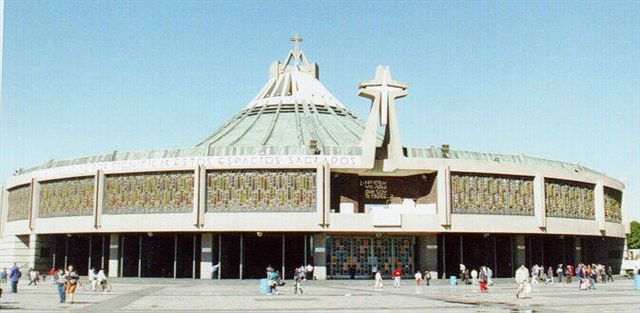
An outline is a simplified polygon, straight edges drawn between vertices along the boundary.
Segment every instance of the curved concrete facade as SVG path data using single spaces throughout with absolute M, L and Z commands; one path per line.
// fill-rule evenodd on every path
M 94 236 L 102 236 L 101 266 L 110 265 L 110 276 L 126 276 L 124 238 L 126 234 L 193 234 L 193 277 L 210 277 L 211 264 L 225 262 L 221 252 L 222 234 L 282 234 L 282 262 L 285 272 L 285 234 L 304 234 L 304 264 L 313 260 L 319 278 L 343 276 L 345 266 L 355 266 L 364 278 L 368 273 L 366 256 L 356 256 L 355 249 L 349 250 L 347 259 L 335 261 L 341 240 L 360 245 L 378 244 L 375 238 L 411 238 L 391 245 L 396 249 L 410 240 L 411 252 L 390 252 L 398 260 L 385 266 L 398 266 L 399 262 L 445 274 L 447 249 L 445 236 L 460 236 L 460 262 L 463 258 L 462 234 L 501 235 L 511 236 L 511 266 L 535 255 L 526 244 L 525 236 L 537 236 L 624 238 L 628 222 L 624 186 L 620 181 L 580 166 L 562 162 L 523 162 L 522 156 L 498 157 L 488 154 L 489 159 L 455 157 L 456 153 L 444 146 L 429 155 L 419 157 L 416 149 L 402 147 L 394 102 L 407 94 L 407 85 L 393 81 L 388 68 L 380 67 L 374 80 L 360 84 L 360 94 L 373 102 L 366 124 L 353 115 L 319 83 L 317 65 L 308 63 L 301 51 L 293 49 L 285 64 L 276 63 L 272 66 L 268 83 L 244 112 L 196 147 L 158 152 L 117 154 L 48 163 L 10 178 L 2 190 L 2 241 L 0 267 L 14 262 L 43 267 L 60 255 L 60 235 L 66 236 L 65 265 L 69 254 L 68 240 L 74 236 L 90 236 L 89 244 L 94 243 Z M 144 275 L 141 265 L 145 236 L 139 235 L 138 276 Z M 322 126 L 323 114 L 335 121 L 349 121 Z M 176 235 L 173 276 L 177 270 L 178 239 Z M 243 252 L 239 253 L 239 277 L 243 277 Z M 298 130 L 299 135 L 292 140 L 287 130 Z M 342 132 L 349 138 L 345 141 L 335 137 Z M 240 251 L 248 237 L 240 236 Z M 223 139 L 226 133 L 233 133 L 233 140 Z M 579 239 L 571 246 L 580 252 Z M 215 143 L 225 141 L 224 152 Z M 291 146 L 278 146 L 278 142 L 288 142 Z M 385 134 L 378 133 L 379 127 L 385 127 Z M 215 256 L 215 241 L 220 251 Z M 370 258 L 378 257 L 373 249 Z M 53 249 L 53 256 L 44 252 Z M 494 253 L 495 267 L 499 263 Z

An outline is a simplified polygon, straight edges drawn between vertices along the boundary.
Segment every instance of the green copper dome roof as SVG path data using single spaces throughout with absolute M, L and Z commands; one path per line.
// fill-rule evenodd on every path
M 326 89 L 319 79 L 319 70 L 317 64 L 310 64 L 302 51 L 295 47 L 289 53 L 285 63 L 274 62 L 270 69 L 269 80 L 254 98 L 242 111 L 200 143 L 195 147 L 208 149 L 208 155 L 218 155 L 237 154 L 238 150 L 250 150 L 254 152 L 272 154 L 307 154 L 313 144 L 317 153 L 332 154 L 359 154 L 361 137 L 365 127 L 364 122 L 350 111 Z

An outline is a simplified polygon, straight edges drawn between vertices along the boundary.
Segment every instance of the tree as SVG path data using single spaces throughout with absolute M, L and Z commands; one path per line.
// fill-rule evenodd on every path
M 628 236 L 628 248 L 631 249 L 640 249 L 640 223 L 637 221 L 632 221 L 630 224 L 630 233 Z

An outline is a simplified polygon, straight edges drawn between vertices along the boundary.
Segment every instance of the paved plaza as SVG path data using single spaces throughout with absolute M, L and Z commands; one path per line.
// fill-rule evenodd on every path
M 337 280 L 304 282 L 304 295 L 294 295 L 292 286 L 285 285 L 278 296 L 260 295 L 259 282 L 255 280 L 233 280 L 211 281 L 159 279 L 113 279 L 113 291 L 109 293 L 96 293 L 79 290 L 76 295 L 77 304 L 58 304 L 56 287 L 49 284 L 30 286 L 21 281 L 18 294 L 7 293 L 9 286 L 3 285 L 5 292 L 0 301 L 0 311 L 5 312 L 45 312 L 62 311 L 85 312 L 301 312 L 420 312 L 428 311 L 441 312 L 594 312 L 640 312 L 640 291 L 634 290 L 632 280 L 620 278 L 615 283 L 599 284 L 597 290 L 579 291 L 576 283 L 571 284 L 535 285 L 529 299 L 515 299 L 515 286 L 510 280 L 502 279 L 487 294 L 480 294 L 476 286 L 450 286 L 447 281 L 439 281 L 431 286 L 416 287 L 413 281 L 403 281 L 401 288 L 394 289 L 389 280 L 383 290 L 373 288 L 373 281 L 357 280 Z

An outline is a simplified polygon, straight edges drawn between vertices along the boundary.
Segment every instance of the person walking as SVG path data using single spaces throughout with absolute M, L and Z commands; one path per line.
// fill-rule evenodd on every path
M 478 273 L 475 268 L 471 272 L 471 276 L 473 286 L 474 285 L 478 285 Z
M 52 267 L 49 272 L 50 277 L 51 275 L 50 283 L 52 284 L 56 284 L 56 277 L 58 270 L 54 267 Z
M 104 285 L 107 281 L 107 277 L 105 274 L 104 269 L 101 268 L 98 272 L 96 276 L 97 281 L 99 290 L 103 291 L 107 291 Z
M 529 271 L 523 263 L 515 273 L 515 280 L 518 285 L 518 288 L 516 292 L 516 298 L 523 298 L 530 293 L 531 289 L 529 282 Z
M 426 280 L 426 285 L 429 286 L 430 286 L 430 281 L 432 277 L 431 276 L 430 271 L 425 271 L 424 278 L 425 282 Z
M 492 281 L 493 275 L 493 270 L 489 267 L 488 266 L 486 267 L 487 271 L 487 282 L 488 286 L 493 286 L 493 279 Z
M 480 292 L 483 293 L 488 291 L 488 286 L 487 288 L 488 280 L 487 267 L 481 267 L 479 278 Z
M 422 279 L 422 275 L 420 271 L 416 271 L 415 275 L 414 275 L 416 283 L 417 286 L 421 286 L 423 278 Z
M 65 274 L 66 282 L 66 290 L 67 298 L 69 299 L 71 304 L 75 303 L 74 302 L 74 296 L 77 286 L 79 278 L 78 274 L 75 270 L 73 266 L 74 265 L 68 265 L 68 270 Z
M 60 269 L 56 272 L 52 276 L 56 283 L 58 291 L 59 297 L 59 303 L 65 303 L 66 297 L 66 285 L 67 281 L 65 275 L 64 269 Z
M 297 294 L 299 290 L 301 295 L 302 293 L 303 295 L 303 290 L 301 286 L 301 282 L 305 279 L 305 270 L 304 266 L 300 266 L 302 267 L 296 268 L 294 275 L 294 286 L 295 294 Z
M 91 290 L 93 291 L 97 291 L 97 274 L 94 267 L 90 267 L 92 268 L 89 271 L 88 275 L 91 285 Z
M 613 270 L 611 266 L 610 265 L 606 267 L 606 269 L 607 281 L 614 282 L 613 275 Z
M 356 272 L 356 268 L 355 265 L 351 264 L 349 268 L 348 272 L 349 270 L 350 279 L 355 279 Z
M 9 275 L 9 279 L 11 283 L 11 292 L 13 293 L 17 293 L 18 288 L 17 290 L 19 279 L 21 278 L 22 274 L 19 269 L 19 268 L 16 263 L 14 263 L 10 271 Z
M 313 272 L 314 271 L 314 267 L 309 263 L 306 267 L 306 279 L 308 280 L 312 280 L 314 279 Z
M 1 272 L 0 270 L 0 284 L 5 284 L 7 283 L 7 279 L 8 275 L 7 270 L 5 267 Z
M 564 274 L 563 264 L 559 264 L 556 270 L 557 275 L 559 283 L 562 283 Z
M 567 265 L 565 272 L 566 276 L 566 282 L 568 283 L 572 283 L 572 276 L 575 275 L 574 268 L 571 264 Z
M 392 277 L 394 281 L 394 288 L 399 288 L 400 286 L 402 274 L 402 270 L 399 266 L 392 274 Z
M 30 268 L 28 273 L 29 277 L 29 286 L 33 284 L 35 286 L 37 286 L 37 282 L 38 278 L 37 272 L 35 269 L 31 268 Z
M 384 286 L 382 276 L 380 271 L 376 271 L 378 272 L 375 272 L 375 283 L 374 288 L 384 288 Z
M 274 294 L 278 296 L 279 292 L 277 288 L 279 279 L 279 276 L 277 272 L 270 266 L 267 269 L 267 277 L 268 283 L 270 287 L 270 291 L 267 295 L 272 295 Z
M 531 270 L 531 284 L 534 285 L 538 283 L 538 278 L 539 268 L 537 264 L 533 266 Z
M 590 266 L 589 265 L 587 272 L 587 277 L 589 281 L 589 289 L 596 289 L 596 272 L 594 267 Z
M 211 279 L 215 279 L 218 278 L 217 272 L 218 272 L 220 265 L 219 261 L 217 264 L 213 264 L 211 270 L 211 275 L 212 275 Z
M 547 271 L 547 279 L 545 283 L 546 284 L 553 284 L 554 282 L 554 272 L 552 267 L 550 265 Z

